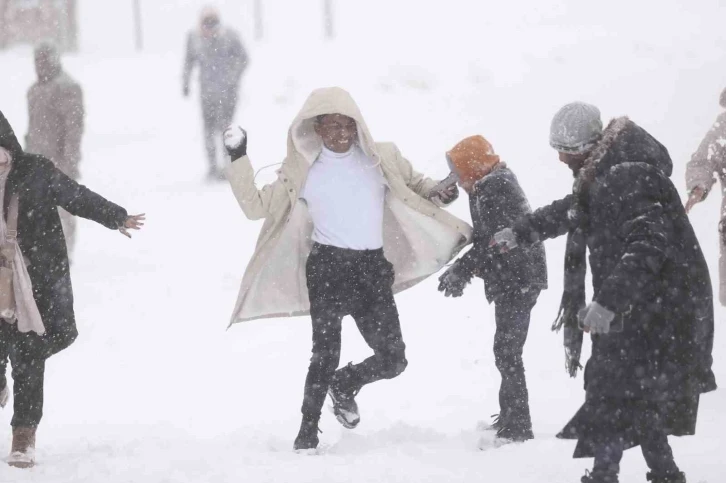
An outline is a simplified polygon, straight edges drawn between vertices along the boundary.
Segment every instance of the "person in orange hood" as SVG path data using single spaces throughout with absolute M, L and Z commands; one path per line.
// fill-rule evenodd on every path
M 521 216 L 531 212 L 527 199 L 515 175 L 498 156 L 489 142 L 481 135 L 464 138 L 446 154 L 449 165 L 459 184 L 469 196 L 471 217 L 474 230 L 472 248 L 452 264 L 440 278 L 439 290 L 447 296 L 460 297 L 467 285 L 475 275 L 484 280 L 486 297 L 489 303 L 495 303 L 496 332 L 494 342 L 495 361 L 502 378 L 499 395 L 500 412 L 494 422 L 488 429 L 497 430 L 496 443 L 519 442 L 532 439 L 533 435 L 522 356 L 530 321 L 530 314 L 541 290 L 547 288 L 547 273 L 545 251 L 542 243 L 537 243 L 525 250 L 504 254 L 496 253 L 490 249 L 489 243 L 495 233 L 509 226 Z

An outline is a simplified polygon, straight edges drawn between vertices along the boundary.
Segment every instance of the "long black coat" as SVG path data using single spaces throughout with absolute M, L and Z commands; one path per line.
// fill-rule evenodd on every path
M 490 248 L 489 244 L 495 233 L 504 228 L 509 227 L 522 216 L 531 213 L 529 203 L 514 173 L 506 166 L 494 171 L 477 182 L 473 192 L 470 196 L 470 210 L 473 228 L 473 247 L 457 262 L 462 275 L 469 279 L 475 274 L 484 280 L 487 300 L 494 303 L 502 294 L 519 292 L 526 289 L 534 288 L 540 290 L 547 288 L 547 269 L 545 251 L 543 243 L 536 243 L 507 254 L 499 254 Z
M 666 426 L 670 435 L 694 434 L 699 394 L 716 389 L 715 377 L 711 369 L 714 326 L 712 291 L 708 268 L 677 191 L 669 178 L 672 172 L 672 163 L 666 148 L 641 128 L 626 118 L 619 118 L 610 124 L 580 175 L 588 172 L 592 178 L 583 190 L 519 220 L 515 226 L 515 233 L 520 241 L 541 240 L 566 233 L 572 228 L 568 214 L 576 202 L 585 207 L 588 215 L 586 230 L 595 301 L 617 314 L 612 327 L 622 326 L 622 331 L 592 336 L 592 355 L 586 366 L 584 379 L 588 405 L 596 405 L 603 401 L 622 401 L 618 408 L 630 407 L 637 401 L 660 404 L 669 409 Z M 613 414 L 602 408 L 584 408 L 562 433 L 562 437 L 583 437 L 583 427 L 597 427 L 597 422 L 581 420 L 594 414 L 606 419 Z M 580 457 L 590 455 L 589 448 L 578 447 Z M 631 439 L 630 445 L 639 443 Z
M 61 207 L 71 213 L 97 222 L 111 229 L 118 229 L 128 216 L 126 210 L 112 203 L 69 178 L 54 166 L 52 162 L 44 157 L 23 152 L 11 127 L 0 112 L 0 145 L 12 153 L 13 165 L 7 181 L 5 207 L 9 206 L 9 198 L 14 192 L 19 195 L 18 242 L 25 259 L 33 287 L 34 297 L 47 332 L 42 337 L 32 333 L 22 335 L 23 342 L 31 346 L 39 357 L 48 357 L 69 346 L 78 335 L 76 327 L 73 306 L 73 297 L 66 244 L 57 207 Z

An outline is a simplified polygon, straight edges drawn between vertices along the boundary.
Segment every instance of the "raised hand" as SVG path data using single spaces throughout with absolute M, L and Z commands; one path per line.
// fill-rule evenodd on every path
M 245 130 L 239 126 L 232 125 L 226 129 L 223 134 L 223 141 L 226 149 L 232 160 L 233 161 L 246 155 L 247 143 L 247 134 Z
M 685 208 L 687 215 L 693 207 L 698 203 L 702 201 L 705 197 L 706 192 L 704 188 L 698 186 L 692 190 L 687 201 Z
M 119 231 L 125 236 L 129 238 L 133 238 L 132 237 L 128 230 L 140 230 L 144 226 L 145 218 L 145 214 L 140 214 L 138 215 L 132 215 L 128 216 L 123 225 L 119 227 Z

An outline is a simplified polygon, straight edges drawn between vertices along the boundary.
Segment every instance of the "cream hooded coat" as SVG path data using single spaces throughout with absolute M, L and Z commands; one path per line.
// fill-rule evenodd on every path
M 451 260 L 471 239 L 471 227 L 465 222 L 442 210 L 425 198 L 437 182 L 416 172 L 394 144 L 374 142 L 357 106 L 350 95 L 341 88 L 324 88 L 313 91 L 292 124 L 288 134 L 287 155 L 278 174 L 278 180 L 259 189 L 255 186 L 253 169 L 247 156 L 236 160 L 224 170 L 236 198 L 248 219 L 265 219 L 254 254 L 244 275 L 231 324 L 262 318 L 305 315 L 310 312 L 306 280 L 306 261 L 311 249 L 313 225 L 306 204 L 299 200 L 310 167 L 322 150 L 322 141 L 313 128 L 314 118 L 319 115 L 337 113 L 353 118 L 357 124 L 360 148 L 380 165 L 388 187 L 384 215 L 384 253 L 395 269 L 394 293 L 405 290 L 436 272 Z

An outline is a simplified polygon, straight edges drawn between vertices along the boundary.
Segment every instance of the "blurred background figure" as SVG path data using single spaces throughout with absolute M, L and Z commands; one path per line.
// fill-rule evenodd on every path
M 698 203 L 705 199 L 716 181 L 714 174 L 717 175 L 721 183 L 722 189 L 726 188 L 725 181 L 726 173 L 726 116 L 726 111 L 719 115 L 687 165 L 686 176 L 687 189 L 690 196 L 686 204 L 687 214 Z M 726 196 L 723 196 L 721 206 L 720 221 L 718 226 L 720 242 L 719 273 L 719 299 L 721 305 L 726 306 Z M 719 101 L 722 108 L 726 109 L 726 88 L 721 93 Z
M 210 5 L 202 9 L 199 28 L 189 33 L 183 73 L 183 94 L 186 98 L 190 92 L 190 83 L 192 72 L 198 63 L 200 72 L 199 76 L 205 144 L 209 167 L 208 179 L 223 179 L 217 156 L 223 156 L 224 151 L 221 144 L 223 130 L 232 122 L 237 102 L 239 83 L 248 63 L 248 55 L 237 32 L 221 25 L 219 12 Z
M 78 83 L 63 70 L 58 48 L 50 42 L 43 42 L 35 48 L 34 56 L 37 79 L 28 92 L 28 106 L 29 126 L 26 138 L 26 151 L 49 158 L 65 174 L 75 181 L 80 177 L 79 166 L 81 155 L 81 142 L 84 129 L 84 110 L 82 89 Z M 75 218 L 63 209 L 59 208 L 68 250 L 71 257 L 75 243 L 76 223 Z

